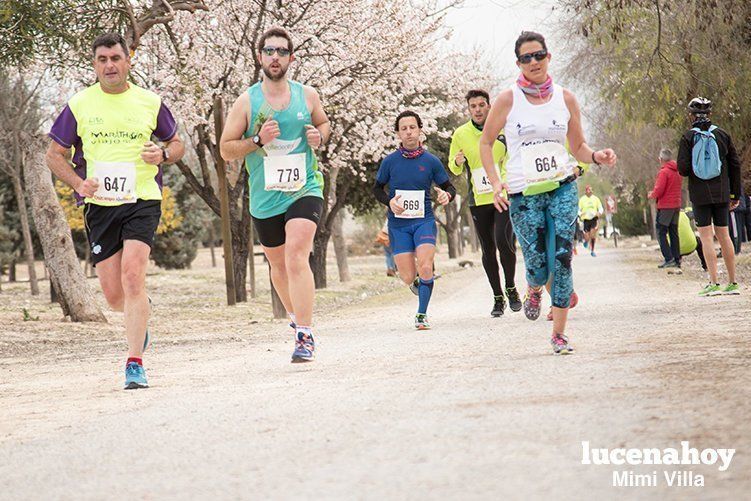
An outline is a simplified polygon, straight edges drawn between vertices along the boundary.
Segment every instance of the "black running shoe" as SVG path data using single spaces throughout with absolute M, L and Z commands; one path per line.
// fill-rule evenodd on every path
M 518 292 L 515 286 L 510 288 L 506 288 L 506 294 L 508 298 L 510 308 L 513 312 L 517 312 L 521 310 L 523 306 Z
M 505 306 L 505 299 L 503 295 L 494 296 L 494 305 L 490 315 L 493 317 L 499 317 L 504 314 Z

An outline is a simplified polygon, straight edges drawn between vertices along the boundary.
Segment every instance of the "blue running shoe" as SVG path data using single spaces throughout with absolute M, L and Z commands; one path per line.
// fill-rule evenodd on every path
M 593 251 L 591 253 L 591 257 L 597 257 L 596 253 Z
M 130 389 L 149 388 L 144 368 L 136 362 L 131 362 L 126 365 L 125 374 L 126 377 L 124 389 Z
M 589 241 L 585 240 L 584 239 L 583 246 L 585 249 L 588 248 L 588 242 Z
M 310 362 L 314 360 L 315 344 L 312 334 L 306 334 L 301 331 L 297 333 L 295 349 L 292 355 L 291 362 L 296 363 Z

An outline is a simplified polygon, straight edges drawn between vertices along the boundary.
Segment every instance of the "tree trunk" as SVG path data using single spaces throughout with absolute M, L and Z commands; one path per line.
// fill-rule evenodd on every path
M 475 253 L 479 251 L 479 241 L 476 229 L 470 213 L 467 218 L 468 219 L 469 237 L 471 249 Z
M 60 292 L 60 285 L 54 276 L 54 272 L 50 271 L 50 302 L 53 303 L 57 302 L 61 306 L 63 313 L 64 317 L 70 316 L 70 309 L 68 305 L 62 300 L 62 296 Z
M 39 295 L 39 289 L 35 266 L 33 246 L 24 191 L 22 186 L 20 177 L 15 176 L 11 176 L 15 192 L 24 242 L 25 252 L 25 258 L 27 263 L 31 294 L 34 296 Z
M 58 302 L 58 297 L 53 281 L 51 277 L 51 273 L 49 272 L 48 268 L 45 263 L 44 270 L 45 268 L 45 275 L 47 275 L 49 279 L 50 301 L 50 303 L 54 303 Z
M 246 285 L 248 262 L 248 237 L 247 228 L 236 228 L 240 225 L 236 225 L 232 232 L 232 238 L 233 268 L 236 302 L 247 302 L 247 289 Z
M 252 220 L 248 230 L 248 249 L 249 287 L 251 298 L 256 298 L 256 280 L 255 259 L 254 240 L 255 238 Z
M 271 285 L 271 289 L 272 309 L 273 317 L 277 319 L 286 318 L 287 314 L 286 309 L 273 285 L 270 280 Z
M 449 258 L 453 259 L 458 258 L 461 254 L 461 247 L 459 231 L 460 221 L 458 210 L 455 203 L 450 203 L 445 206 L 446 218 L 446 232 L 449 255 Z
M 328 243 L 332 233 L 320 225 L 314 239 L 313 250 L 309 260 L 311 268 L 313 272 L 316 289 L 322 289 L 327 287 L 326 266 L 327 251 Z
M 84 274 L 87 278 L 91 277 L 93 272 L 93 268 L 91 265 L 91 246 L 87 244 L 85 245 L 84 266 Z
M 332 229 L 332 234 L 340 282 L 347 282 L 351 280 L 348 264 L 347 247 L 345 238 L 343 233 L 344 211 L 339 211 L 335 217 Z
M 215 233 L 214 226 L 212 221 L 209 226 L 209 244 L 211 259 L 211 263 L 212 269 L 216 267 L 215 244 Z
M 651 216 L 648 222 L 650 231 L 652 241 L 657 239 L 656 227 L 655 227 L 657 212 L 656 205 L 656 201 L 650 198 L 649 203 L 650 214 Z
M 24 171 L 25 182 L 31 203 L 35 223 L 42 245 L 46 264 L 49 268 L 51 281 L 56 284 L 59 301 L 64 312 L 70 315 L 72 321 L 81 322 L 85 321 L 106 322 L 106 318 L 101 312 L 89 287 L 75 252 L 71 235 L 63 210 L 58 201 L 52 182 L 51 175 L 45 164 L 41 146 L 37 143 L 32 145 Z
M 227 299 L 228 305 L 235 305 L 237 301 L 244 300 L 240 298 L 246 296 L 244 276 L 245 272 L 244 267 L 240 271 L 235 265 L 235 255 L 234 248 L 239 245 L 235 238 L 241 235 L 241 228 L 237 228 L 236 235 L 232 235 L 232 224 L 229 199 L 230 195 L 226 173 L 226 167 L 224 159 L 215 152 L 214 156 L 219 194 L 225 267 L 225 275 Z M 213 111 L 215 122 L 215 128 L 216 144 L 219 144 L 224 124 L 223 100 L 220 95 L 215 95 Z M 238 273 L 242 275 L 242 280 L 237 282 Z
M 15 258 L 9 265 L 9 270 L 8 274 L 9 278 L 9 282 L 13 283 L 17 281 L 17 266 L 16 268 L 17 262 L 16 264 Z

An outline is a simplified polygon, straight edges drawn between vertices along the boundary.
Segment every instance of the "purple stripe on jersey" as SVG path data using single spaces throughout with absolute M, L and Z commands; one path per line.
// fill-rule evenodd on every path
M 158 113 L 156 129 L 154 130 L 153 135 L 159 140 L 163 142 L 171 140 L 177 132 L 177 124 L 169 108 L 162 102 Z M 158 167 L 158 172 L 154 178 L 161 191 L 163 188 L 163 171 L 161 163 Z
M 158 171 L 154 179 L 156 179 L 155 180 L 159 187 L 160 191 L 163 190 L 163 173 L 162 164 L 158 165 Z
M 76 174 L 83 179 L 86 179 L 86 163 L 83 150 L 82 141 L 77 132 L 77 120 L 67 104 L 64 109 L 56 119 L 48 135 L 52 139 L 63 147 L 74 149 L 72 160 Z M 84 198 L 74 191 L 77 206 L 84 204 Z
M 81 139 L 79 137 L 74 144 L 74 151 L 72 159 L 74 166 L 74 170 L 79 177 L 86 180 L 87 170 L 87 165 L 84 156 L 83 148 Z M 84 204 L 84 198 L 74 191 L 77 206 L 80 206 Z
M 56 119 L 48 135 L 59 144 L 66 148 L 71 148 L 75 143 L 77 139 L 80 141 L 77 132 L 77 120 L 67 104 L 64 109 Z
M 161 103 L 157 118 L 156 128 L 153 132 L 153 135 L 160 141 L 165 142 L 173 138 L 177 131 L 177 124 L 169 108 L 163 103 Z

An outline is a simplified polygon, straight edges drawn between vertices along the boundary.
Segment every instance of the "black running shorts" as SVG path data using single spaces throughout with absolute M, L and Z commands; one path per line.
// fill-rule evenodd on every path
M 122 248 L 124 240 L 137 240 L 143 242 L 152 247 L 161 215 L 161 200 L 139 200 L 135 203 L 116 206 L 101 206 L 93 204 L 86 204 L 84 208 L 84 221 L 91 250 L 91 260 L 94 265 L 112 256 Z
M 598 221 L 598 217 L 596 216 L 593 218 L 588 220 L 584 220 L 583 223 L 583 231 L 586 233 L 597 227 Z
M 729 223 L 729 203 L 716 203 L 718 204 L 697 205 L 693 205 L 693 210 L 695 221 L 697 227 L 705 227 L 713 224 L 717 227 L 727 227 Z
M 265 247 L 277 247 L 283 245 L 286 240 L 286 235 L 285 226 L 287 221 L 297 218 L 307 219 L 317 224 L 319 223 L 322 211 L 323 203 L 323 198 L 312 196 L 305 196 L 296 201 L 288 208 L 286 212 L 269 218 L 260 219 L 253 217 L 252 219 L 260 243 Z

